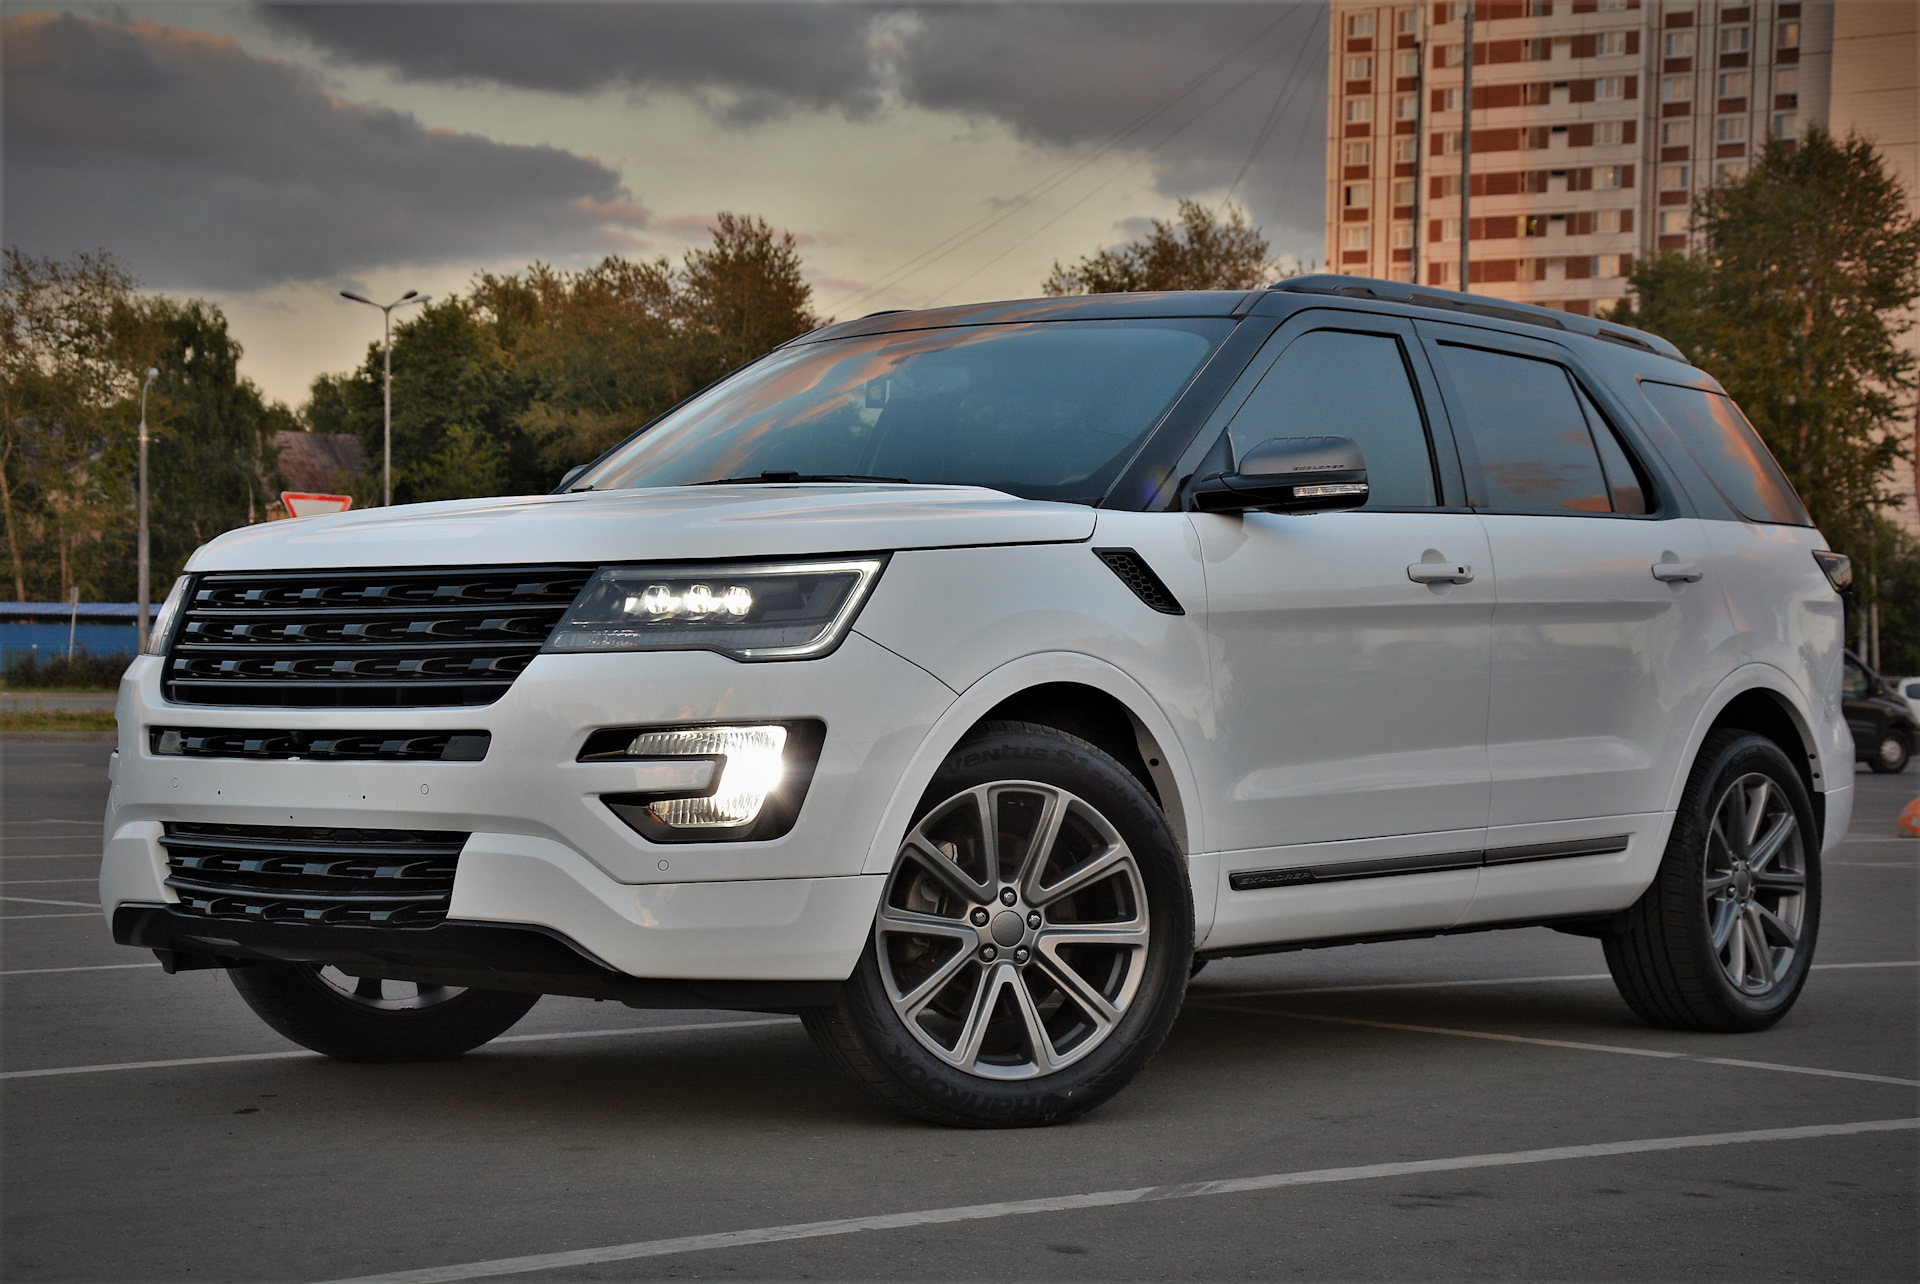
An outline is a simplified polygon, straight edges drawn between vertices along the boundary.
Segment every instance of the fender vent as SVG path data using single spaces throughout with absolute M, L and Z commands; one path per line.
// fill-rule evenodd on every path
M 1131 548 L 1097 548 L 1092 551 L 1141 601 L 1156 612 L 1178 616 L 1185 614 L 1184 609 L 1165 584 L 1139 554 Z

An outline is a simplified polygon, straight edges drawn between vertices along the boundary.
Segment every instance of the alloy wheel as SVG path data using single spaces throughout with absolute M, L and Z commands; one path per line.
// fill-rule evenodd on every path
M 1724 976 L 1743 994 L 1758 998 L 1771 992 L 1792 967 L 1800 948 L 1807 888 L 1806 855 L 1797 818 L 1788 798 L 1769 776 L 1758 772 L 1745 774 L 1728 785 L 1714 806 L 1704 859 L 1704 903 L 1711 943 Z
M 933 809 L 906 838 L 876 915 L 876 951 L 888 999 L 902 1023 L 919 1043 L 952 1067 L 987 1079 L 1018 1080 L 1049 1075 L 1085 1057 L 1111 1037 L 1132 1004 L 1145 972 L 1151 928 L 1145 887 L 1136 858 L 1114 826 L 1086 801 L 1054 785 L 1016 780 L 983 785 L 958 794 Z
M 382 1011 L 416 1010 L 438 1005 L 465 993 L 465 987 L 446 986 L 371 977 L 355 977 L 330 964 L 308 968 L 312 975 L 324 987 L 357 1006 Z

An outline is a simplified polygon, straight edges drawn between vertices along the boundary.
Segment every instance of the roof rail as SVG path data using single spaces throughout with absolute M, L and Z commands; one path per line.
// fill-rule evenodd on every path
M 1277 291 L 1362 298 L 1473 314 L 1506 321 L 1584 334 L 1682 362 L 1686 360 L 1679 350 L 1664 339 L 1633 329 L 1530 304 L 1465 293 L 1436 291 L 1408 283 L 1324 273 L 1285 278 L 1268 288 Z

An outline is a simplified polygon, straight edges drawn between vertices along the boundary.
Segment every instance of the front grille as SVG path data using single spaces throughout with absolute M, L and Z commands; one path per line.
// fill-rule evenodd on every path
M 160 842 L 167 852 L 168 884 L 178 893 L 182 910 L 216 919 L 398 928 L 427 927 L 446 919 L 460 851 L 468 835 L 462 832 L 169 823 Z
M 489 731 L 430 732 L 378 731 L 247 730 L 154 727 L 149 730 L 151 751 L 159 756 L 259 759 L 297 759 L 371 761 L 482 761 L 490 746 Z
M 482 705 L 498 699 L 530 662 L 594 571 L 580 567 L 508 567 L 276 573 L 211 573 L 195 577 L 168 655 L 164 683 L 167 699 L 184 704 L 283 707 L 412 707 Z

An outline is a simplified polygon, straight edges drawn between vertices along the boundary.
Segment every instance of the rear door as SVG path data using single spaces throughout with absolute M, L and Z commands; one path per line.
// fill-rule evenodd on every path
M 1410 325 L 1397 318 L 1315 309 L 1292 319 L 1275 335 L 1223 408 L 1231 418 L 1215 459 L 1222 467 L 1271 437 L 1331 434 L 1354 438 L 1365 455 L 1373 495 L 1364 510 L 1318 514 L 1191 514 L 1204 557 L 1216 729 L 1210 745 L 1209 836 L 1223 850 L 1219 908 L 1209 946 L 1448 926 L 1470 904 L 1488 800 L 1485 736 L 1493 596 L 1482 524 L 1463 504 L 1457 463 Z M 1424 581 L 1408 570 L 1441 564 L 1465 568 L 1457 582 Z
M 1681 514 L 1597 400 L 1568 352 L 1558 345 L 1471 327 L 1419 322 L 1454 422 L 1471 502 L 1486 530 L 1496 579 L 1488 733 L 1491 786 L 1487 856 L 1470 919 L 1486 921 L 1613 908 L 1640 883 L 1664 831 L 1662 816 L 1696 714 L 1733 662 L 1731 633 L 1702 523 Z

